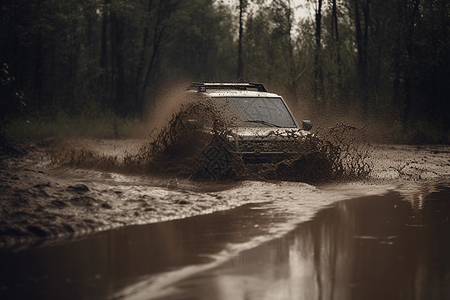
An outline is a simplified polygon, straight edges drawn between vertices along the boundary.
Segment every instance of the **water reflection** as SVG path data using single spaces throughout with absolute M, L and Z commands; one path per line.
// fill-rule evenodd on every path
M 239 245 L 268 233 L 275 224 L 284 222 L 283 215 L 277 213 L 266 204 L 247 205 L 234 210 L 186 219 L 143 226 L 136 226 L 100 233 L 83 240 L 48 247 L 34 248 L 14 253 L 6 252 L 0 253 L 0 299 L 272 299 L 450 299 L 450 188 L 443 186 L 406 192 L 393 192 L 387 195 L 366 197 L 340 202 L 319 212 L 312 220 L 301 224 L 287 235 L 242 252 L 234 258 L 218 266 L 211 257 L 228 248 L 230 244 Z
M 245 243 L 253 237 L 263 234 L 271 227 L 271 222 L 277 222 L 277 217 L 263 217 L 264 211 L 251 209 L 257 205 L 247 205 L 233 210 L 181 220 L 151 224 L 144 226 L 132 226 L 122 229 L 98 233 L 86 239 L 53 246 L 32 248 L 14 253 L 6 251 L 0 253 L 0 299 L 110 299 L 123 294 L 118 292 L 137 282 L 153 283 L 156 275 L 188 266 L 208 263 L 214 261 L 211 257 L 226 248 L 229 243 Z
M 374 196 L 340 202 L 333 207 L 319 212 L 313 220 L 301 225 L 285 237 L 244 252 L 235 259 L 220 267 L 177 284 L 177 292 L 172 292 L 163 299 L 356 299 L 450 299 L 450 188 L 439 187 L 427 193 L 422 193 L 424 201 L 419 212 L 416 205 L 411 205 L 411 199 L 402 197 L 400 193 L 394 192 L 386 196 Z M 146 294 L 144 290 L 137 299 Z

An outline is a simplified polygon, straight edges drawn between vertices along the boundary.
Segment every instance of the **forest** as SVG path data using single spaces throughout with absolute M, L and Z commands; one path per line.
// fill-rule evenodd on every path
M 446 0 L 305 0 L 304 6 L 312 12 L 309 16 L 295 16 L 295 3 L 289 0 L 49 0 L 0 0 L 0 127 L 2 140 L 17 141 L 54 135 L 71 120 L 75 127 L 82 128 L 92 120 L 104 120 L 108 131 L 120 129 L 128 122 L 145 119 L 145 113 L 162 93 L 171 86 L 191 81 L 220 82 L 231 81 L 260 82 L 301 107 L 306 107 L 314 123 L 357 121 L 361 126 L 371 127 L 395 137 L 397 143 L 450 143 L 450 2 Z M 52 127 L 51 131 L 39 134 L 37 127 Z M 26 129 L 33 127 L 34 134 Z

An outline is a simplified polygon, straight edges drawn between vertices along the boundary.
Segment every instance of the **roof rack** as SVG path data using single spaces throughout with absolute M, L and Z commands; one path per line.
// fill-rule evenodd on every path
M 259 83 L 206 83 L 192 82 L 191 86 L 188 88 L 196 88 L 198 92 L 206 92 L 207 89 L 235 89 L 240 90 L 257 89 L 257 91 L 262 92 L 267 92 L 267 91 L 263 84 Z

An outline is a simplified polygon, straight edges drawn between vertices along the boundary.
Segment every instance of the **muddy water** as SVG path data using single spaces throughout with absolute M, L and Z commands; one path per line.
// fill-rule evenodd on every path
M 393 186 L 356 183 L 315 187 L 300 183 L 275 183 L 247 182 L 215 194 L 219 198 L 261 198 L 260 203 L 251 203 L 231 210 L 179 220 L 128 227 L 100 232 L 79 240 L 68 241 L 49 246 L 35 247 L 15 252 L 5 250 L 0 253 L 0 299 L 427 299 L 448 299 L 450 295 L 450 184 L 432 183 Z
M 383 196 L 370 196 L 341 202 L 318 213 L 311 221 L 301 224 L 287 235 L 241 253 L 237 257 L 214 269 L 198 274 L 167 288 L 158 299 L 362 299 L 450 299 L 450 185 L 436 187 L 429 195 L 417 194 L 415 198 L 393 191 Z M 132 299 L 144 299 L 153 292 L 151 287 L 137 295 Z

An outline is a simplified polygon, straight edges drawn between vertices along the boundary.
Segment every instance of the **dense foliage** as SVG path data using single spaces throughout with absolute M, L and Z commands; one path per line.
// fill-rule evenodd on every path
M 295 18 L 293 0 L 230 0 L 0 0 L 0 98 L 2 123 L 21 114 L 63 112 L 73 115 L 88 115 L 93 112 L 110 111 L 119 116 L 139 115 L 147 103 L 151 105 L 161 88 L 180 81 L 231 81 L 238 80 L 262 82 L 298 101 L 306 102 L 324 114 L 335 112 L 358 114 L 362 120 L 377 119 L 395 124 L 406 140 L 417 142 L 450 142 L 450 67 L 450 3 L 446 0 L 306 0 L 306 5 L 314 12 L 311 17 Z

